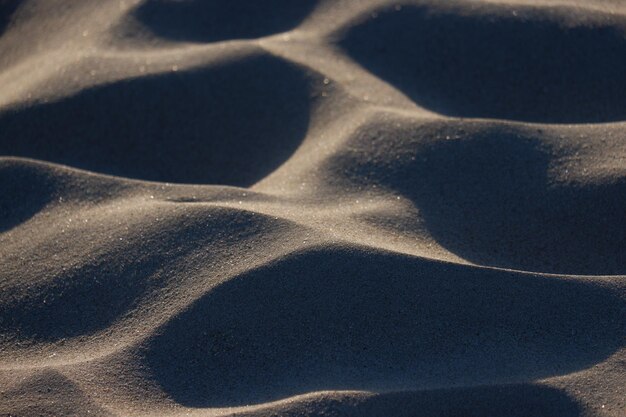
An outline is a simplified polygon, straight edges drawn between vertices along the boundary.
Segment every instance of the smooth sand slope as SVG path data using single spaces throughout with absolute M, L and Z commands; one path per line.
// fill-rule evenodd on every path
M 619 0 L 576 1 L 192 0 L 0 0 L 0 416 L 448 416 L 569 416 L 620 417 L 626 415 L 626 4 Z

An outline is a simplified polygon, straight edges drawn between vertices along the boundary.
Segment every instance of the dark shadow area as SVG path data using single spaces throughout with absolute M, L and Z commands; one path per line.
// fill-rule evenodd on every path
M 355 415 L 384 415 L 400 417 L 404 416 L 437 417 L 518 417 L 565 417 L 590 416 L 576 401 L 557 389 L 531 384 L 516 384 L 510 385 L 435 390 L 431 391 L 414 392 L 383 394 L 373 397 L 354 407 Z
M 53 197 L 56 187 L 54 179 L 50 177 L 48 173 L 32 165 L 13 161 L 0 160 L 0 233 L 8 230 L 28 220 L 45 206 Z
M 268 175 L 288 158 L 300 144 L 308 129 L 310 105 L 309 90 L 311 80 L 303 70 L 276 58 L 261 55 L 223 64 L 214 67 L 175 72 L 121 81 L 87 90 L 55 102 L 0 113 L 0 154 L 40 159 L 104 173 L 147 180 L 186 183 L 209 183 L 248 186 Z
M 4 33 L 11 21 L 13 15 L 17 9 L 21 4 L 24 0 L 0 0 L 0 36 Z
M 552 151 L 541 146 L 540 135 L 536 138 L 510 129 L 492 127 L 468 133 L 458 127 L 449 129 L 436 127 L 434 131 L 389 128 L 385 134 L 412 149 L 414 158 L 397 159 L 391 164 L 382 165 L 377 162 L 349 160 L 336 161 L 338 167 L 349 167 L 350 175 L 360 181 L 368 178 L 400 193 L 413 201 L 426 221 L 427 229 L 440 244 L 461 257 L 477 264 L 540 272 L 595 275 L 626 274 L 626 177 L 608 178 L 602 182 L 579 184 L 556 183 L 549 167 Z M 371 146 L 392 146 L 379 143 L 365 128 L 359 142 Z M 463 139 L 416 142 L 416 137 L 422 136 L 454 137 L 460 135 Z
M 598 285 L 437 263 L 380 252 L 369 252 L 346 248 L 330 248 L 302 254 L 229 281 L 213 290 L 167 324 L 140 350 L 155 379 L 175 401 L 190 407 L 219 407 L 260 403 L 318 390 L 395 390 L 456 383 L 481 384 L 532 380 L 582 369 L 602 360 L 624 344 L 621 335 L 625 332 L 624 302 L 611 292 Z
M 601 26 L 593 23 L 569 28 L 553 14 L 520 10 L 520 16 L 514 16 L 508 8 L 499 14 L 491 13 L 479 14 L 475 11 L 449 12 L 428 7 L 406 7 L 400 10 L 382 11 L 378 16 L 350 29 L 339 43 L 353 58 L 376 75 L 394 85 L 421 106 L 439 113 L 451 116 L 508 119 L 524 121 L 559 123 L 606 122 L 626 119 L 626 39 L 623 31 L 616 26 Z
M 233 39 L 245 39 L 256 38 L 286 31 L 296 27 L 313 9 L 319 0 L 262 0 L 148 0 L 140 5 L 133 13 L 135 18 L 157 36 L 177 41 L 212 42 Z
M 579 185 L 553 185 L 548 173 L 549 154 L 537 147 L 539 141 L 496 130 L 473 137 L 469 140 L 438 143 L 420 155 L 428 162 L 417 164 L 398 184 L 402 192 L 414 200 L 425 216 L 429 230 L 441 244 L 466 259 L 482 264 L 533 271 L 575 274 L 626 274 L 626 178 L 604 183 Z

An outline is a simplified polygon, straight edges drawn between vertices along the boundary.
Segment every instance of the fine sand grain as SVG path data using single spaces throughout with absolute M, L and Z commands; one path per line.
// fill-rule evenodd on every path
M 0 0 L 0 416 L 470 416 L 626 417 L 626 3 L 620 0 L 387 1 L 383 0 Z

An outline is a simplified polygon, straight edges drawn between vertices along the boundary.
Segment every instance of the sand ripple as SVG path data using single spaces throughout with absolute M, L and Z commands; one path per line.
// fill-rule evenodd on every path
M 620 2 L 516 1 L 449 2 L 362 0 L 288 2 L 136 0 L 124 2 L 0 1 L 0 317 L 0 415 L 177 415 L 620 416 L 624 409 L 626 309 L 626 134 L 624 129 L 626 73 L 625 10 Z

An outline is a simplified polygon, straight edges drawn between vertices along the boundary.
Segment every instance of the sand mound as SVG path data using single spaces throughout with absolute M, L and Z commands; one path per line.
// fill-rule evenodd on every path
M 420 122 L 397 117 L 390 120 L 365 124 L 351 136 L 347 146 L 326 162 L 330 179 L 347 178 L 348 184 L 357 184 L 361 187 L 377 186 L 391 189 L 410 200 L 419 210 L 428 230 L 439 243 L 458 256 L 478 264 L 541 272 L 580 274 L 625 274 L 626 268 L 622 254 L 626 240 L 626 221 L 622 208 L 626 206 L 626 183 L 623 176 L 603 174 L 595 179 L 586 173 L 593 170 L 590 159 L 579 157 L 594 146 L 588 128 L 556 130 L 542 125 L 535 129 L 507 124 L 486 122 Z M 616 141 L 624 141 L 622 129 L 611 129 Z M 583 167 L 568 167 L 575 156 Z M 370 149 L 376 149 L 376 158 L 371 157 Z
M 357 248 L 328 247 L 299 254 L 224 283 L 196 301 L 149 340 L 143 354 L 153 376 L 177 402 L 194 407 L 243 405 L 268 401 L 312 391 L 349 388 L 370 391 L 380 389 L 402 390 L 456 384 L 479 384 L 497 381 L 516 381 L 584 368 L 610 354 L 621 345 L 620 329 L 625 327 L 624 302 L 599 286 L 564 280 L 548 280 L 531 276 L 443 264 Z
M 85 90 L 69 97 L 0 113 L 1 136 L 0 149 L 1 154 L 41 159 L 110 174 L 157 181 L 196 183 L 212 183 L 248 186 L 266 176 L 289 157 L 306 135 L 310 110 L 310 84 L 314 81 L 303 71 L 272 56 L 254 54 L 240 59 L 211 66 L 178 71 L 119 81 Z M 278 85 L 271 81 L 277 77 L 283 81 Z
M 624 415 L 626 307 L 626 151 L 624 111 L 626 10 L 620 2 L 516 1 L 267 1 L 136 0 L 117 2 L 50 0 L 0 1 L 0 308 L 0 415 L 205 416 L 325 415 L 342 416 L 620 416 Z

